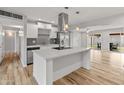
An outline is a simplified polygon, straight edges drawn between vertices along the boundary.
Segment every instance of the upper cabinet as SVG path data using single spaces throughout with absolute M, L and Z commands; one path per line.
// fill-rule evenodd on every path
M 78 47 L 87 48 L 87 44 L 88 40 L 87 41 L 88 36 L 86 32 L 74 31 L 71 33 L 71 43 L 72 47 Z
M 34 24 L 27 24 L 27 38 L 37 38 L 38 36 L 38 26 Z
M 71 39 L 72 37 L 72 42 L 71 42 L 73 47 L 81 47 L 81 33 L 76 31 L 72 32 L 72 33 L 71 37 L 72 35 Z
M 43 29 L 52 29 L 52 28 L 51 24 L 47 24 L 39 22 L 36 24 L 38 24 L 38 28 Z
M 38 38 L 38 34 L 49 34 L 49 38 L 56 38 L 57 37 L 57 33 L 58 29 L 57 27 L 53 27 L 51 24 L 47 24 L 38 22 L 37 24 L 27 24 L 27 38 Z
M 56 27 L 52 27 L 50 34 L 50 38 L 57 38 L 57 34 L 58 28 Z

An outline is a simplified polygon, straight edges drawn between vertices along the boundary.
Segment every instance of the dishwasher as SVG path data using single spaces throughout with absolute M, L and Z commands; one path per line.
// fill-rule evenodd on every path
M 39 47 L 31 47 L 27 48 L 27 65 L 33 64 L 33 50 L 39 50 L 41 48 Z

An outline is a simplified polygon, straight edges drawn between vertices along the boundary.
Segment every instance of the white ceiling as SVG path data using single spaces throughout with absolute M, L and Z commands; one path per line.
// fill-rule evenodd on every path
M 26 15 L 30 19 L 36 20 L 40 19 L 48 21 L 54 21 L 57 25 L 58 21 L 58 14 L 62 12 L 68 13 L 69 15 L 69 24 L 74 25 L 75 25 L 89 21 L 102 18 L 105 17 L 106 17 L 119 14 L 124 13 L 124 8 L 118 7 L 119 8 L 115 7 L 117 8 L 112 7 L 108 8 L 102 7 L 68 7 L 70 8 L 66 10 L 66 9 L 63 8 L 65 7 L 1 7 L 1 9 L 17 13 Z M 77 15 L 75 12 L 78 11 L 81 13 Z

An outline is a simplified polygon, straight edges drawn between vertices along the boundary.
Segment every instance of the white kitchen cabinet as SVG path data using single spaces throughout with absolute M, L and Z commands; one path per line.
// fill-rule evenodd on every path
M 88 36 L 86 32 L 81 32 L 81 47 L 87 48 L 88 46 Z
M 27 38 L 37 38 L 38 36 L 38 26 L 34 24 L 27 24 Z
M 58 29 L 57 27 L 52 27 L 50 34 L 50 38 L 56 38 L 57 37 L 57 33 Z
M 45 24 L 40 22 L 37 23 L 38 27 L 39 28 L 45 29 L 43 28 L 45 28 Z
M 51 24 L 47 24 L 39 22 L 37 23 L 38 27 L 38 28 L 43 29 L 52 29 L 52 25 Z
M 50 24 L 45 24 L 45 28 L 48 29 L 52 29 L 52 25 Z
M 49 35 L 51 31 L 50 29 L 44 29 L 38 28 L 38 35 Z
M 81 47 L 81 32 L 74 31 L 73 33 L 72 31 L 72 46 L 75 47 Z

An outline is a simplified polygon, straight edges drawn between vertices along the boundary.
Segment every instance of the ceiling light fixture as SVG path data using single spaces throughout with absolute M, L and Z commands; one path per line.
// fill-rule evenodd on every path
M 64 29 L 64 31 L 67 31 L 69 27 L 68 24 L 65 24 Z
M 64 7 L 65 9 L 69 9 L 69 7 Z
M 8 36 L 11 36 L 9 37 L 13 36 L 13 33 L 12 32 L 8 32 Z
M 79 31 L 81 29 L 78 27 L 76 27 L 76 30 Z
M 2 32 L 2 35 L 5 36 L 5 34 L 6 33 Z
M 77 11 L 76 10 L 76 14 L 79 14 L 81 12 Z
M 40 17 L 38 20 L 41 21 Z
M 68 25 L 67 23 L 65 26 L 65 27 L 67 30 L 69 26 Z

